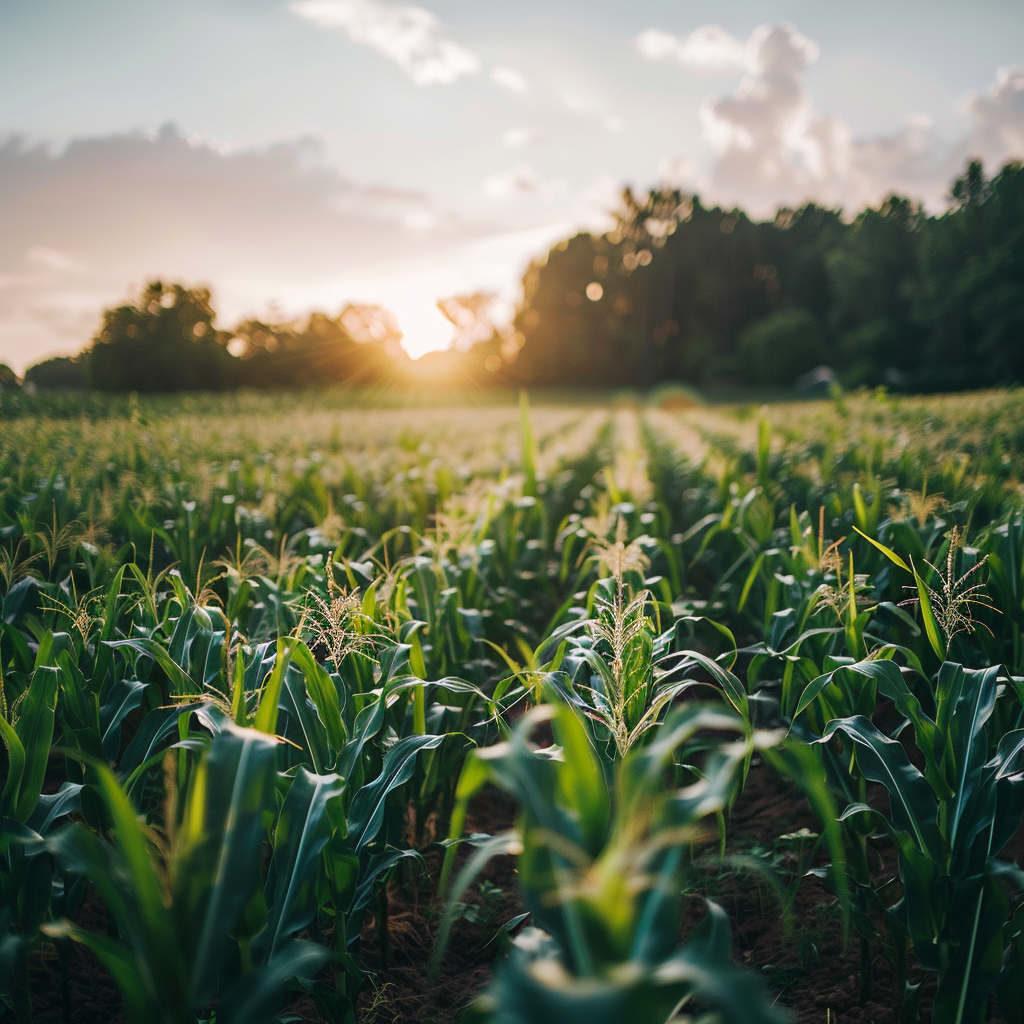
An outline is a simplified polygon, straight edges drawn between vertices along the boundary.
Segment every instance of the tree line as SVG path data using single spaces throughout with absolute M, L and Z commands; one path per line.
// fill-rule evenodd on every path
M 626 188 L 611 231 L 601 235 L 582 233 L 557 245 L 525 273 L 523 298 L 511 325 L 493 323 L 488 296 L 459 296 L 438 303 L 463 343 L 419 361 L 414 372 L 393 316 L 379 307 L 349 304 L 335 317 L 315 312 L 300 322 L 243 321 L 232 332 L 217 329 L 209 290 L 153 281 L 136 300 L 105 312 L 97 335 L 80 357 L 48 360 L 29 369 L 25 378 L 39 387 L 85 387 L 109 391 L 217 390 L 238 387 L 312 387 L 327 384 L 419 386 L 431 376 L 474 384 L 648 387 L 667 382 L 788 386 L 821 366 L 847 387 L 880 385 L 915 391 L 953 390 L 1024 382 L 1024 166 L 1010 162 L 990 179 L 975 160 L 951 185 L 948 211 L 930 217 L 912 200 L 894 195 L 851 219 L 813 204 L 779 211 L 772 221 L 754 222 L 741 209 L 706 208 L 697 197 L 661 187 L 641 196 Z
M 839 212 L 809 204 L 798 210 L 781 209 L 771 222 L 754 222 L 738 209 L 705 208 L 698 199 L 673 190 L 654 190 L 641 198 L 626 190 L 613 231 L 603 235 L 580 235 L 557 246 L 526 273 L 524 302 L 515 322 L 525 339 L 515 366 L 522 381 L 645 386 L 667 381 L 787 385 L 818 366 L 828 366 L 849 386 L 887 385 L 922 391 L 994 386 L 1024 381 L 1024 167 L 1011 162 L 989 180 L 975 160 L 951 186 L 949 210 L 938 216 L 926 216 L 918 204 L 897 195 L 845 222 Z

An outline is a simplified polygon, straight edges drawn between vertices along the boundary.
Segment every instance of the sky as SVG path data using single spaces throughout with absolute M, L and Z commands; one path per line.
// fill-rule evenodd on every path
M 621 188 L 671 184 L 759 217 L 811 199 L 852 212 L 897 190 L 941 212 L 950 182 L 970 156 L 981 156 L 991 172 L 1009 157 L 1024 157 L 1024 6 L 1017 0 L 863 2 L 720 0 L 714 4 L 660 0 L 426 0 L 427 6 L 375 0 L 0 0 L 0 359 L 19 371 L 46 356 L 78 352 L 94 334 L 102 311 L 156 277 L 210 285 L 223 328 L 245 315 L 286 319 L 316 308 L 336 314 L 347 301 L 382 303 L 395 311 L 411 355 L 448 345 L 453 331 L 434 304 L 438 297 L 492 291 L 511 309 L 527 264 L 576 230 L 604 230 Z

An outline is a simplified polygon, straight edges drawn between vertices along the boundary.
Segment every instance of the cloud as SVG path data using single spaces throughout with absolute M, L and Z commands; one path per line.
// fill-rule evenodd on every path
M 745 45 L 716 25 L 706 25 L 681 38 L 657 29 L 650 29 L 640 34 L 635 41 L 636 49 L 644 59 L 655 62 L 674 61 L 690 71 L 699 73 L 722 74 L 740 73 L 745 67 Z
M 627 125 L 620 116 L 607 112 L 605 100 L 593 92 L 585 92 L 569 91 L 563 93 L 561 98 L 564 108 L 572 114 L 582 117 L 596 119 L 608 132 L 617 133 L 623 131 Z
M 746 72 L 734 94 L 706 100 L 700 112 L 705 137 L 717 159 L 713 175 L 716 192 L 764 212 L 777 203 L 796 203 L 814 190 L 826 201 L 832 201 L 831 185 L 846 174 L 850 158 L 850 139 L 845 124 L 816 112 L 804 79 L 805 70 L 818 58 L 818 47 L 788 24 L 758 26 L 746 44 L 744 58 Z
M 261 312 L 273 298 L 294 314 L 314 306 L 337 309 L 345 300 L 363 298 L 346 283 L 370 273 L 391 273 L 444 260 L 485 233 L 482 228 L 471 228 L 416 191 L 352 182 L 327 163 L 316 139 L 295 139 L 257 149 L 228 151 L 213 143 L 187 138 L 168 125 L 156 137 L 136 134 L 76 140 L 59 153 L 15 139 L 0 140 L 0 359 L 21 368 L 53 352 L 76 352 L 87 343 L 105 306 L 120 300 L 151 276 L 212 284 L 224 324 L 243 314 Z
M 981 155 L 992 172 L 1008 158 L 1024 156 L 1024 67 L 1001 68 L 993 86 L 985 93 L 969 96 L 964 107 L 974 123 L 969 134 L 955 145 L 942 142 L 927 117 L 912 115 L 899 133 L 858 141 L 843 121 L 817 110 L 806 81 L 807 71 L 819 57 L 819 46 L 787 23 L 759 25 L 742 46 L 715 26 L 707 26 L 682 39 L 652 29 L 637 39 L 637 49 L 645 59 L 673 59 L 692 70 L 732 67 L 741 48 L 743 76 L 732 94 L 707 97 L 699 111 L 704 137 L 712 158 L 706 174 L 697 174 L 685 157 L 669 157 L 663 162 L 662 178 L 688 182 L 711 202 L 741 206 L 756 216 L 771 216 L 780 205 L 797 206 L 809 200 L 854 211 L 895 191 L 923 201 L 930 210 L 942 210 L 949 184 L 969 156 Z
M 541 129 L 525 127 L 507 129 L 501 136 L 503 144 L 511 148 L 519 148 L 542 141 L 548 138 L 548 133 Z
M 507 200 L 524 197 L 548 198 L 553 190 L 528 163 L 522 162 L 509 170 L 489 176 L 482 184 L 481 189 L 487 197 L 497 200 Z
M 690 158 L 682 155 L 673 155 L 663 158 L 658 167 L 658 173 L 659 181 L 668 186 L 685 190 L 695 190 L 698 185 L 698 175 L 693 162 Z
M 499 66 L 492 69 L 490 76 L 491 81 L 510 92 L 522 95 L 530 92 L 530 84 L 520 72 L 510 68 Z
M 295 0 L 287 6 L 295 14 L 323 28 L 344 30 L 353 42 L 368 46 L 395 62 L 416 85 L 451 84 L 464 75 L 477 74 L 481 69 L 480 60 L 475 54 L 444 35 L 440 23 L 432 13 L 418 6 L 389 4 L 378 0 Z
M 28 263 L 51 271 L 81 272 L 87 269 L 83 264 L 62 253 L 44 246 L 35 246 L 28 253 L 26 259 Z
M 1007 154 L 1024 155 L 1024 66 L 1010 66 L 998 69 L 995 83 L 985 94 L 968 96 L 964 107 L 974 120 L 974 127 L 966 146 L 972 154 L 978 155 L 989 163 L 995 163 L 1004 159 Z

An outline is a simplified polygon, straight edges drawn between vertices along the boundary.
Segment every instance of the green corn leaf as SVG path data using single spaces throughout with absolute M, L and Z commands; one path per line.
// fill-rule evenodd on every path
M 345 784 L 336 774 L 314 775 L 300 767 L 290 787 L 277 821 L 274 837 L 274 853 L 266 888 L 266 896 L 269 909 L 266 931 L 257 939 L 256 948 L 267 962 L 272 960 L 289 939 L 308 925 L 318 909 L 316 883 L 323 850 L 331 836 L 332 828 L 327 812 L 327 803 L 340 797 Z
M 285 983 L 294 978 L 304 981 L 311 982 L 330 958 L 330 950 L 308 941 L 291 941 L 262 968 L 242 978 L 218 1000 L 217 1024 L 275 1024 L 279 1019 L 279 1009 Z
M 236 656 L 232 681 L 232 689 L 231 716 L 233 721 L 240 726 L 244 726 L 246 722 L 248 713 L 245 690 L 245 663 L 240 651 Z
M 932 1019 L 935 1024 L 982 1024 L 986 1018 L 989 994 L 1001 975 L 1003 968 L 1003 928 L 1008 915 L 1008 900 L 997 880 L 987 873 L 972 886 L 960 886 L 954 897 L 950 918 L 956 938 L 949 955 L 949 961 L 942 972 L 934 1001 Z
M 124 1000 L 129 1019 L 134 1022 L 157 1021 L 168 1024 L 185 1019 L 186 1008 L 163 1002 L 158 993 L 147 987 L 141 976 L 137 959 L 123 944 L 109 937 L 81 929 L 67 921 L 43 927 L 44 932 L 52 938 L 68 938 L 87 947 L 110 973 Z M 176 1008 L 183 1016 L 174 1016 Z
M 473 883 L 486 865 L 494 856 L 519 852 L 521 848 L 520 838 L 517 832 L 512 831 L 494 836 L 482 837 L 480 844 L 467 861 L 459 873 L 448 897 L 444 915 L 439 926 L 430 963 L 430 978 L 435 983 L 437 978 L 439 967 L 449 941 L 451 929 L 456 919 L 456 904 Z M 454 844 L 448 849 L 455 849 Z
M 855 525 L 854 530 L 877 549 L 883 553 L 887 558 L 895 564 L 909 573 L 914 574 L 914 570 L 901 558 L 889 548 L 877 540 L 865 533 Z
M 172 657 L 168 650 L 155 640 L 148 638 L 130 638 L 125 640 L 105 641 L 106 645 L 113 649 L 129 649 L 153 660 L 166 675 L 171 685 L 171 694 L 175 696 L 200 695 L 203 687 L 197 685 L 190 676 Z
M 858 533 L 868 529 L 869 518 L 867 508 L 865 504 L 859 482 L 854 481 L 852 492 L 855 516 L 857 521 Z
M 181 716 L 190 714 L 197 705 L 174 705 L 176 706 L 155 709 L 147 714 L 122 756 L 119 766 L 119 774 L 127 791 L 131 790 L 144 770 L 143 765 L 151 764 L 154 756 L 159 757 L 158 751 L 161 743 L 177 729 L 177 724 Z
M 131 680 L 122 678 L 113 683 L 104 693 L 104 702 L 99 709 L 99 721 L 100 737 L 104 754 L 108 761 L 114 761 L 117 757 L 120 744 L 120 727 L 126 717 L 141 704 L 146 685 L 136 680 Z
M 332 760 L 337 758 L 347 741 L 347 735 L 338 700 L 338 692 L 333 681 L 326 671 L 318 664 L 306 644 L 296 640 L 292 652 L 292 660 L 295 666 L 300 669 L 303 675 L 306 691 L 316 710 L 317 716 L 326 734 L 328 746 Z
M 696 651 L 686 651 L 684 656 L 706 670 L 715 682 L 720 686 L 730 704 L 736 709 L 745 721 L 749 723 L 749 699 L 741 681 L 730 671 L 717 662 Z
M 8 772 L 0 798 L 1 816 L 13 818 L 18 804 L 26 761 L 25 750 L 16 730 L 0 714 L 0 735 L 3 739 L 8 755 Z
M 530 416 L 529 400 L 526 390 L 521 390 L 519 397 L 520 423 L 521 463 L 525 479 L 524 488 L 524 494 L 531 496 L 537 496 L 536 457 L 536 446 Z
M 557 709 L 552 725 L 556 739 L 562 748 L 563 756 L 558 765 L 558 780 L 564 805 L 573 807 L 583 836 L 584 844 L 594 856 L 600 849 L 606 837 L 611 813 L 611 800 L 606 780 L 590 740 L 579 717 L 567 706 L 563 705 Z
M 285 676 L 297 643 L 294 639 L 279 638 L 277 642 L 277 652 L 272 671 L 269 673 L 252 726 L 258 731 L 272 735 L 276 732 L 279 709 L 279 704 Z
M 284 679 L 281 703 L 287 712 L 290 720 L 302 732 L 302 751 L 306 756 L 306 761 L 317 775 L 327 774 L 336 762 L 336 756 L 329 748 L 326 730 L 315 709 L 307 698 L 307 691 L 301 675 L 295 671 L 286 671 Z
M 844 846 L 835 806 L 819 754 L 815 746 L 800 742 L 788 741 L 765 749 L 764 756 L 775 769 L 788 776 L 800 786 L 821 823 L 831 862 L 831 872 L 843 912 L 844 932 L 844 944 L 848 934 L 849 924 L 850 890 L 848 876 L 846 871 Z
M 464 761 L 455 792 L 455 803 L 450 820 L 448 837 L 449 843 L 446 849 L 437 891 L 443 896 L 447 893 L 449 880 L 454 866 L 457 850 L 457 841 L 462 837 L 469 801 L 488 781 L 490 773 L 489 765 L 477 757 L 475 751 L 470 751 Z
M 965 677 L 951 719 L 945 751 L 955 773 L 953 787 L 957 797 L 952 808 L 949 838 L 950 845 L 955 847 L 963 815 L 972 804 L 975 795 L 984 784 L 981 769 L 988 756 L 988 735 L 986 725 L 994 710 L 997 693 L 997 681 L 1000 671 L 998 665 L 981 671 L 965 670 L 957 666 Z
M 940 661 L 944 661 L 946 656 L 945 646 L 942 641 L 940 629 L 932 608 L 929 590 L 911 561 L 912 570 L 918 594 L 923 623 L 925 628 L 926 635 L 933 650 Z
M 416 759 L 422 751 L 436 749 L 446 739 L 442 735 L 415 735 L 402 738 L 387 752 L 379 777 L 362 788 L 353 798 L 349 814 L 350 835 L 355 843 L 356 852 L 359 853 L 376 839 L 384 822 L 387 797 L 412 777 Z
M 861 716 L 834 720 L 828 724 L 819 743 L 826 743 L 839 731 L 853 743 L 861 772 L 868 780 L 882 784 L 889 793 L 892 817 L 897 826 L 913 836 L 918 848 L 939 862 L 945 855 L 945 844 L 937 828 L 937 803 L 935 795 L 925 778 L 910 762 L 901 744 L 885 736 L 868 720 Z
M 740 599 L 737 606 L 737 611 L 742 612 L 745 606 L 753 585 L 756 581 L 758 574 L 765 559 L 765 553 L 761 552 L 755 560 L 749 572 L 742 589 Z
M 757 477 L 759 488 L 767 489 L 769 483 L 770 463 L 771 433 L 770 425 L 766 416 L 762 415 L 758 418 L 757 439 Z
M 58 669 L 43 665 L 33 672 L 27 693 L 21 704 L 20 713 L 15 730 L 23 752 L 24 760 L 12 816 L 15 820 L 25 822 L 32 813 L 42 790 L 52 740 L 59 681 Z M 7 803 L 8 786 L 16 775 L 13 769 L 4 789 L 4 802 Z M 12 757 L 12 770 L 16 762 Z M 16 749 L 14 743 L 8 746 Z
M 150 938 L 152 951 L 164 950 L 174 944 L 172 927 L 163 902 L 163 892 L 153 864 L 146 838 L 137 818 L 135 809 L 111 771 L 102 765 L 94 765 L 100 780 L 104 801 L 113 821 L 116 846 L 124 861 L 130 880 L 133 897 Z
M 41 795 L 32 814 L 26 822 L 27 826 L 41 836 L 47 836 L 53 823 L 62 817 L 80 810 L 82 784 L 64 782 L 55 793 Z
M 228 937 L 256 886 L 260 871 L 260 848 L 263 837 L 262 814 L 270 795 L 275 766 L 277 741 L 259 731 L 239 728 L 228 721 L 215 737 L 196 772 L 188 796 L 179 835 L 182 848 L 175 867 L 174 905 L 186 908 L 187 934 L 183 937 L 194 967 L 190 979 L 190 1003 L 200 1005 L 214 993 L 219 970 L 228 952 Z

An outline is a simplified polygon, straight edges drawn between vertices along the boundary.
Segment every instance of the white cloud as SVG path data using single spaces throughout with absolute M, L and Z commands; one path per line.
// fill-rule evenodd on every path
M 575 226 L 573 231 L 586 230 L 597 235 L 613 229 L 615 222 L 613 211 L 620 209 L 623 187 L 622 182 L 617 178 L 608 174 L 602 174 L 580 193 L 574 206 L 573 215 Z
M 502 135 L 502 143 L 511 148 L 519 148 L 543 141 L 548 138 L 548 133 L 540 129 L 528 127 L 520 127 L 506 130 Z
M 28 253 L 26 258 L 29 263 L 47 270 L 72 273 L 85 271 L 87 269 L 78 261 L 62 253 L 44 246 L 35 246 Z
M 700 110 L 705 137 L 717 158 L 713 178 L 716 193 L 766 215 L 779 203 L 796 203 L 814 193 L 823 201 L 835 201 L 833 184 L 847 174 L 850 157 L 850 133 L 840 121 L 817 113 L 803 76 L 818 55 L 818 47 L 788 24 L 758 26 L 745 47 L 746 73 L 733 95 L 707 99 Z
M 635 41 L 636 49 L 643 58 L 650 61 L 675 61 L 689 71 L 700 73 L 717 74 L 739 73 L 745 66 L 745 45 L 716 25 L 706 25 L 681 38 L 657 29 L 649 29 L 639 35 Z
M 698 176 L 693 162 L 688 156 L 675 154 L 663 158 L 658 167 L 658 177 L 662 183 L 671 187 L 687 190 L 696 190 L 698 181 Z
M 991 164 L 1000 161 L 1008 154 L 1024 155 L 1024 66 L 1011 66 L 998 69 L 995 83 L 985 94 L 969 96 L 964 107 L 974 120 L 974 128 L 966 145 L 972 154 L 979 156 Z
M 1008 158 L 1024 156 L 1024 67 L 1002 68 L 989 91 L 969 97 L 964 107 L 974 121 L 970 134 L 953 147 L 939 139 L 928 117 L 911 116 L 902 130 L 892 136 L 857 141 L 844 121 L 818 111 L 806 82 L 806 71 L 819 57 L 819 46 L 788 24 L 761 24 L 742 45 L 712 25 L 681 39 L 652 29 L 636 40 L 639 53 L 647 59 L 673 59 L 690 69 L 719 70 L 735 65 L 741 49 L 744 75 L 731 95 L 707 97 L 700 110 L 704 139 L 713 158 L 706 174 L 700 176 L 684 157 L 667 157 L 661 169 L 662 179 L 695 188 L 710 202 L 741 206 L 756 216 L 771 216 L 779 205 L 797 206 L 809 200 L 854 211 L 867 204 L 876 204 L 893 191 L 921 200 L 931 210 L 941 209 L 950 182 L 971 155 L 982 156 L 991 173 Z
M 486 178 L 481 187 L 484 194 L 491 199 L 502 200 L 531 196 L 541 198 L 548 198 L 552 193 L 552 189 L 529 164 L 522 162 L 514 167 Z
M 561 99 L 564 108 L 571 113 L 580 117 L 593 119 L 608 131 L 614 133 L 619 133 L 625 129 L 626 123 L 619 115 L 609 112 L 606 100 L 593 91 L 573 91 L 563 92 Z
M 478 73 L 481 69 L 480 60 L 474 53 L 445 36 L 438 20 L 431 12 L 417 6 L 389 4 L 378 0 L 295 0 L 287 6 L 295 14 L 324 28 L 345 30 L 352 41 L 370 47 L 396 63 L 416 85 L 449 84 L 463 76 Z
M 530 92 L 530 85 L 526 78 L 519 72 L 507 67 L 499 66 L 492 69 L 490 76 L 491 81 L 507 91 L 522 95 Z

